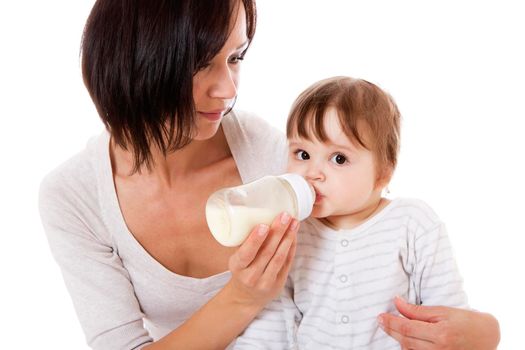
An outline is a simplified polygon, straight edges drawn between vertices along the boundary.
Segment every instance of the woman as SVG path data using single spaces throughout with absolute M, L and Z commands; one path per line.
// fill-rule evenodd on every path
M 222 349 L 229 346 L 257 314 L 282 288 L 293 257 L 298 222 L 284 213 L 278 216 L 270 227 L 257 226 L 242 246 L 236 249 L 222 247 L 216 243 L 208 231 L 204 216 L 205 200 L 214 190 L 251 181 L 266 174 L 276 174 L 284 169 L 286 150 L 284 137 L 262 121 L 248 114 L 229 112 L 236 98 L 240 64 L 255 32 L 255 5 L 252 0 L 176 1 L 99 0 L 95 4 L 86 24 L 82 47 L 82 66 L 84 81 L 107 131 L 89 142 L 85 150 L 62 165 L 44 179 L 40 194 L 41 216 L 52 251 L 61 268 L 89 345 L 96 349 Z M 449 348 L 470 347 L 487 328 L 497 344 L 497 323 L 484 315 L 444 308 L 438 323 L 429 323 L 413 311 L 413 322 L 384 314 L 385 327 L 399 342 L 419 338 L 432 341 L 473 328 L 473 335 L 465 339 L 466 343 L 448 344 Z

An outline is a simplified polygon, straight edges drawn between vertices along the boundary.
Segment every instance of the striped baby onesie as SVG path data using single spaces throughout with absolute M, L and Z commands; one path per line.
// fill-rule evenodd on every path
M 279 298 L 270 303 L 238 339 L 235 345 L 236 349 L 399 349 L 399 344 L 378 327 L 377 316 L 384 312 L 396 313 L 393 298 L 398 295 L 415 304 L 448 306 L 467 308 L 467 299 L 444 225 L 430 207 L 420 200 L 410 199 L 394 199 L 378 213 L 361 225 L 350 230 L 333 230 L 315 219 L 309 219 L 301 224 L 296 257 L 285 289 Z

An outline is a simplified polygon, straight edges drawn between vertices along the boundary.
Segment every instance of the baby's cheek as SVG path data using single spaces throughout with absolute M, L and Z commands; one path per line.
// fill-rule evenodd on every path
M 324 214 L 322 208 L 318 206 L 314 206 L 311 213 L 310 217 L 315 218 L 323 218 L 328 216 L 325 212 Z
M 288 163 L 286 169 L 286 173 L 295 173 L 304 176 L 303 172 L 301 171 L 301 167 L 296 166 L 293 162 L 288 161 Z
M 367 190 L 363 188 L 363 182 L 357 179 L 349 184 L 341 185 L 331 189 L 332 197 L 331 195 L 334 206 L 334 209 L 340 212 L 351 212 L 356 210 L 363 202 L 367 197 Z

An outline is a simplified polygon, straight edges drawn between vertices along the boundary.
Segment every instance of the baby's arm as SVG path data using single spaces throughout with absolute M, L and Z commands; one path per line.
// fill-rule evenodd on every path
M 424 305 L 437 305 L 464 308 L 468 307 L 466 294 L 463 289 L 463 281 L 460 275 L 449 239 L 446 231 L 445 226 L 442 222 L 438 222 L 430 228 L 417 236 L 415 242 L 415 267 L 412 279 L 417 291 L 417 303 Z
M 422 210 L 425 214 L 424 219 L 414 220 L 412 224 L 416 223 L 417 229 L 408 233 L 408 241 L 409 253 L 406 259 L 407 263 L 405 267 L 410 272 L 411 282 L 416 290 L 416 305 L 407 303 L 398 297 L 395 301 L 396 307 L 402 316 L 385 313 L 380 315 L 379 319 L 381 326 L 388 334 L 399 342 L 402 348 L 426 348 L 431 343 L 433 349 L 466 349 L 489 350 L 497 349 L 500 335 L 498 322 L 492 315 L 464 309 L 468 307 L 462 283 L 445 228 L 443 224 L 428 207 L 424 206 Z

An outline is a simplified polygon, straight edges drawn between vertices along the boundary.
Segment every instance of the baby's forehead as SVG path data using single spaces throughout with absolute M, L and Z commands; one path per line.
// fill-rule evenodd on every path
M 288 146 L 291 148 L 302 146 L 312 145 L 318 148 L 328 148 L 326 149 L 342 148 L 354 151 L 362 147 L 359 145 L 358 141 L 352 138 L 347 136 L 344 132 L 340 131 L 342 132 L 335 135 L 330 135 L 335 137 L 328 137 L 322 140 L 314 135 L 309 135 L 303 136 L 295 135 L 288 138 Z
M 348 128 L 344 128 L 337 113 L 328 113 L 320 120 L 315 120 L 315 118 L 304 118 L 301 125 L 295 125 L 289 134 L 289 139 L 301 139 L 320 142 L 333 142 L 337 143 L 343 140 L 351 142 L 355 142 L 355 136 Z M 361 122 L 356 122 L 356 131 L 361 134 L 365 129 L 361 124 Z

